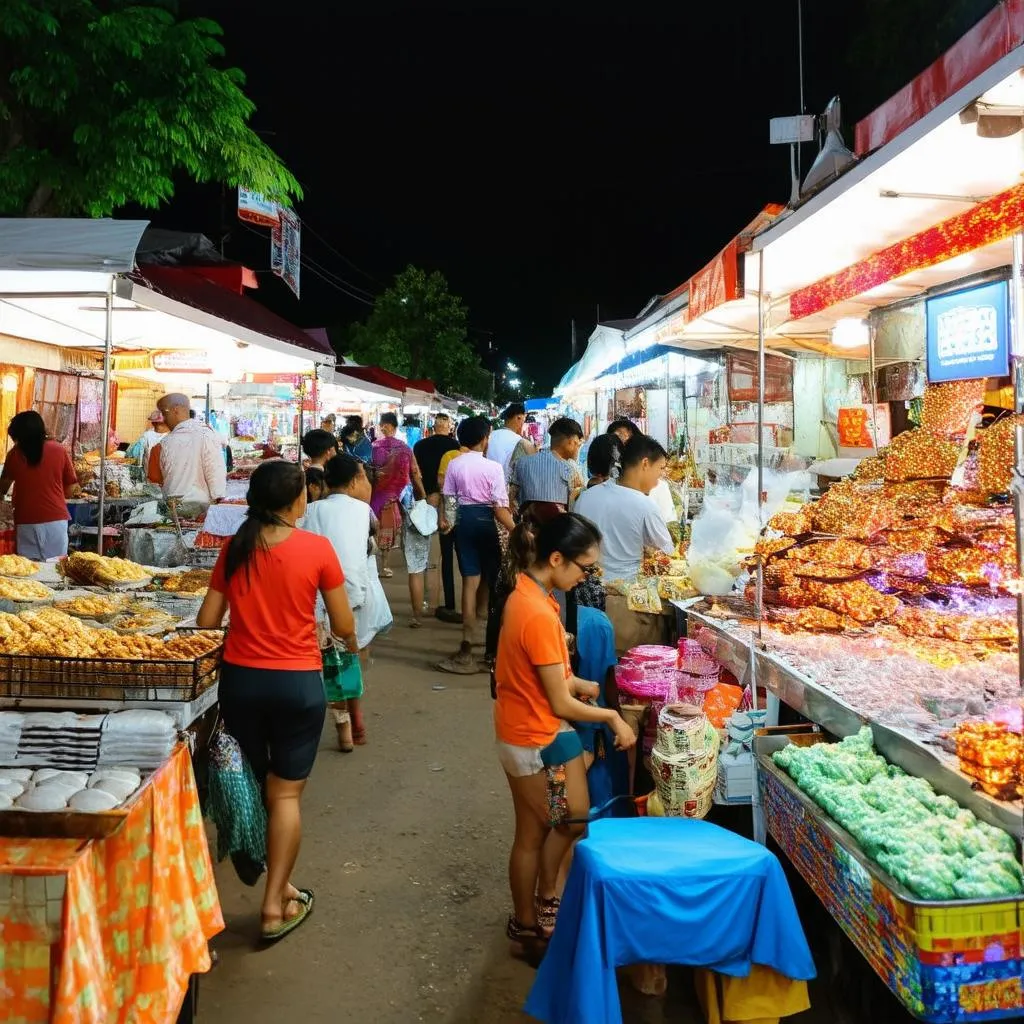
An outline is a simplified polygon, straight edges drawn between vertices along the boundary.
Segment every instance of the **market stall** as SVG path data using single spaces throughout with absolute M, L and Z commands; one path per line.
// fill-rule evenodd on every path
M 690 635 L 812 724 L 809 729 L 754 740 L 756 815 L 879 976 L 914 1016 L 931 1021 L 1016 1019 L 1024 1009 L 1022 974 L 1024 731 L 1021 724 L 1020 541 L 1014 513 L 1024 452 L 1019 381 L 1023 218 L 1018 181 L 1024 166 L 1019 134 L 977 130 L 979 106 L 996 118 L 1011 100 L 1024 65 L 1020 10 L 1000 5 L 983 34 L 993 45 L 977 50 L 977 33 L 857 131 L 877 141 L 852 170 L 758 235 L 746 260 L 746 279 L 759 281 L 756 293 L 716 316 L 735 330 L 757 333 L 758 429 L 766 425 L 766 350 L 824 333 L 867 377 L 859 420 L 868 433 L 851 478 L 832 485 L 818 500 L 773 500 L 764 437 L 755 469 L 758 540 L 733 567 L 741 588 L 689 609 Z

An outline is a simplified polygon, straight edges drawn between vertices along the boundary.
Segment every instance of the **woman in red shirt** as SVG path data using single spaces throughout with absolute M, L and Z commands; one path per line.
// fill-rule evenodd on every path
M 230 610 L 218 699 L 226 730 L 235 737 L 263 785 L 268 812 L 267 878 L 262 910 L 261 935 L 266 942 L 280 939 L 300 925 L 312 910 L 313 894 L 289 883 L 301 839 L 300 797 L 315 760 L 326 712 L 321 659 L 315 620 L 317 594 L 323 595 L 332 634 L 353 651 L 357 649 L 354 618 L 346 595 L 342 569 L 329 540 L 295 528 L 307 504 L 304 472 L 295 463 L 268 460 L 253 471 L 247 496 L 248 518 L 221 552 L 196 623 L 203 628 L 219 628 Z
M 7 432 L 14 445 L 5 462 L 0 477 L 0 498 L 4 498 L 14 484 L 13 500 L 18 554 L 37 562 L 66 556 L 68 549 L 68 527 L 69 515 L 66 499 L 77 496 L 80 491 L 76 474 L 67 451 L 58 442 L 47 439 L 44 421 L 37 411 L 26 411 L 13 416 Z

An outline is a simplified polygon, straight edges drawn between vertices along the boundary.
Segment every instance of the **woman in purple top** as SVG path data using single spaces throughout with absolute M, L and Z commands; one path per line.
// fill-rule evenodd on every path
M 400 501 L 402 494 L 411 482 L 416 498 L 425 497 L 419 469 L 410 447 L 397 437 L 398 421 L 395 413 L 384 413 L 380 420 L 381 437 L 373 442 L 371 463 L 376 470 L 370 506 L 380 524 L 377 541 L 382 557 L 381 576 L 387 578 L 393 575 L 387 564 L 402 528 L 402 509 Z

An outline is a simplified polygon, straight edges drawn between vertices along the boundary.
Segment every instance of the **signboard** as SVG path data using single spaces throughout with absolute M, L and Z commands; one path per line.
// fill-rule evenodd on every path
M 301 221 L 292 211 L 280 208 L 280 227 L 272 233 L 271 246 L 271 267 L 279 275 L 298 298 L 300 297 L 301 235 Z M 279 248 L 279 255 L 275 253 L 275 248 Z
M 931 298 L 926 301 L 926 349 L 928 381 L 932 383 L 1004 376 L 1009 373 L 1009 354 L 1008 289 L 1007 282 L 1002 281 Z
M 152 368 L 160 372 L 177 373 L 194 373 L 207 374 L 212 372 L 209 354 L 206 350 L 160 350 L 152 352 Z
M 238 188 L 238 204 L 237 215 L 240 220 L 266 227 L 277 227 L 280 221 L 280 214 L 277 204 L 266 199 L 262 194 L 245 189 Z
M 783 144 L 795 144 L 812 141 L 815 135 L 815 115 L 796 115 L 785 117 L 770 118 L 770 144 L 774 145 Z
M 689 295 L 687 310 L 687 322 L 691 322 L 712 311 L 725 303 L 738 298 L 738 250 L 737 243 L 734 239 L 708 265 L 690 279 L 688 287 Z
M 839 408 L 837 415 L 837 426 L 838 444 L 841 449 L 875 449 L 889 443 L 891 431 L 889 405 L 880 404 L 875 407 L 874 417 L 870 405 L 862 405 Z M 879 436 L 877 441 L 872 437 L 876 424 Z

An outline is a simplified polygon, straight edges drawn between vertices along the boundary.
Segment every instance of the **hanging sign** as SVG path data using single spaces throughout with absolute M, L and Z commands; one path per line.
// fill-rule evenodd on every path
M 189 373 L 210 374 L 212 370 L 209 354 L 206 350 L 160 350 L 152 352 L 152 368 L 160 372 L 177 373 Z
M 280 222 L 279 208 L 277 204 L 266 199 L 262 194 L 245 189 L 238 188 L 238 204 L 237 215 L 240 220 L 266 227 L 277 227 Z
M 709 264 L 691 278 L 688 284 L 689 297 L 686 312 L 687 322 L 691 322 L 732 300 L 738 298 L 738 249 L 735 239 L 727 245 Z
M 1009 372 L 1008 286 L 1006 280 L 931 298 L 926 301 L 926 348 L 928 381 L 932 383 L 1004 376 Z
M 300 297 L 301 233 L 301 222 L 294 212 L 281 208 L 280 213 L 280 227 L 272 234 L 271 245 L 271 267 L 279 275 L 298 298 Z M 275 245 L 281 250 L 279 256 L 275 256 Z

